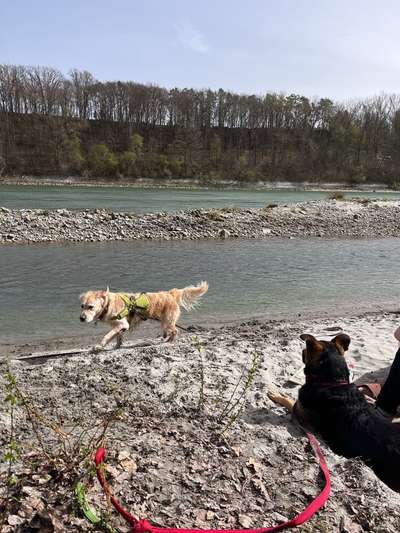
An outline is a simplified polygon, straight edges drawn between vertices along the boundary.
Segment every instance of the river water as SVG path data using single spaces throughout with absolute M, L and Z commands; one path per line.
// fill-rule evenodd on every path
M 381 306 L 397 306 L 399 293 L 400 239 L 389 238 L 381 240 L 269 240 L 179 241 L 155 242 L 151 241 L 60 245 L 2 246 L 0 252 L 0 342 L 26 342 L 33 339 L 92 334 L 97 331 L 79 323 L 79 293 L 90 288 L 104 288 L 108 284 L 112 290 L 148 291 L 181 287 L 206 279 L 211 286 L 199 309 L 190 313 L 183 312 L 181 323 L 187 324 L 199 321 L 213 322 L 264 316 L 272 318 L 281 315 L 323 311 L 339 313 L 351 309 L 375 309 Z
M 66 208 L 71 209 L 108 208 L 115 211 L 144 212 L 174 211 L 184 209 L 209 208 L 219 208 L 229 206 L 236 206 L 247 208 L 262 207 L 269 203 L 285 203 L 325 199 L 329 196 L 330 192 L 323 192 L 288 190 L 233 190 L 161 188 L 107 187 L 39 186 L 21 186 L 1 185 L 0 190 L 0 206 L 19 209 L 39 208 L 44 209 Z M 348 198 L 358 196 L 371 198 L 400 199 L 400 193 L 392 192 L 347 192 L 344 196 Z

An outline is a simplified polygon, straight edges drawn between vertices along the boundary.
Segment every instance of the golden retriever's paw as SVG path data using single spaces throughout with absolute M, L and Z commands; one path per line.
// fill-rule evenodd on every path
M 93 353 L 97 353 L 101 352 L 104 348 L 102 345 L 98 344 L 99 345 L 95 345 L 92 349 L 91 352 Z

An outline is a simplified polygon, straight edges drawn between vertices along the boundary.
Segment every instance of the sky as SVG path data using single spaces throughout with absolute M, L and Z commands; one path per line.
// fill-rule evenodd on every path
M 0 0 L 0 63 L 51 66 L 67 74 L 71 69 L 88 70 L 100 81 L 117 80 L 156 84 L 168 88 L 224 89 L 239 93 L 262 95 L 268 92 L 296 93 L 310 97 L 327 97 L 337 101 L 346 101 L 382 93 L 400 93 L 400 1 L 394 0 L 239 0 Z

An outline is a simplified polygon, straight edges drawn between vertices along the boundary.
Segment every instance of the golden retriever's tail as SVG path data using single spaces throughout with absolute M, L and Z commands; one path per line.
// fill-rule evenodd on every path
M 173 289 L 169 291 L 175 299 L 180 305 L 187 310 L 192 309 L 195 305 L 200 297 L 207 292 L 208 288 L 208 284 L 206 281 L 202 281 L 196 286 L 189 286 L 182 289 Z

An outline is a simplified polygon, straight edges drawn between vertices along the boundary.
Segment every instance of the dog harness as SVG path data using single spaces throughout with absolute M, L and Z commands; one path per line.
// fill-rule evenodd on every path
M 150 301 L 148 297 L 145 293 L 141 293 L 137 298 L 130 296 L 126 293 L 118 293 L 118 295 L 123 301 L 125 305 L 122 311 L 112 318 L 115 320 L 120 320 L 128 316 L 137 314 L 144 320 L 148 319 L 148 314 L 150 305 Z

